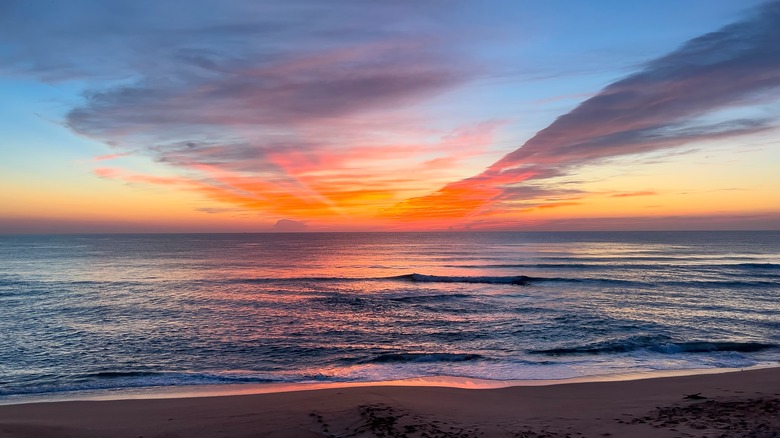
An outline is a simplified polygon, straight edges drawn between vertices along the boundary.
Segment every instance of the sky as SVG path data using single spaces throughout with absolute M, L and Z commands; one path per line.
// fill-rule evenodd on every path
M 359 231 L 780 229 L 780 1 L 738 0 L 667 0 L 628 2 L 615 0 L 393 1 L 224 1 L 5 0 L 0 3 L 0 233 Z

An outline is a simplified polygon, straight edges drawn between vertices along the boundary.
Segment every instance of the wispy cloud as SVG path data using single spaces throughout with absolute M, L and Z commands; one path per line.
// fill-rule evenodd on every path
M 204 69 L 197 65 L 181 65 L 177 71 L 178 78 L 149 76 L 135 84 L 87 94 L 86 104 L 68 113 L 67 122 L 74 130 L 95 137 L 115 138 L 130 135 L 133 139 L 144 136 L 163 141 L 169 134 L 179 138 L 187 133 L 191 137 L 224 135 L 223 129 L 239 130 L 251 127 L 255 135 L 273 135 L 283 128 L 290 129 L 324 121 L 335 121 L 348 115 L 410 103 L 447 88 L 463 79 L 463 73 L 452 69 L 428 44 L 398 42 L 377 44 L 369 43 L 356 47 L 330 50 L 323 53 L 299 53 L 274 61 L 251 57 L 221 62 L 219 70 Z
M 571 173 L 581 166 L 594 164 L 618 157 L 677 147 L 701 140 L 725 138 L 762 131 L 772 127 L 777 120 L 766 118 L 729 117 L 727 109 L 762 100 L 769 102 L 780 98 L 780 1 L 764 4 L 748 18 L 689 41 L 676 50 L 647 64 L 637 72 L 611 84 L 536 134 L 519 148 L 503 157 L 479 175 L 449 184 L 431 195 L 408 200 L 398 205 L 390 214 L 410 218 L 420 214 L 442 218 L 473 216 L 514 196 L 517 184 L 533 180 L 541 181 Z
M 125 171 L 121 169 L 100 167 L 94 170 L 95 175 L 101 178 L 114 179 L 124 181 L 128 183 L 137 183 L 159 185 L 188 185 L 188 181 L 180 178 L 170 177 L 164 177 L 141 174 L 134 173 Z
M 54 4 L 36 11 L 24 2 L 10 2 L 15 18 L 0 34 L 14 39 L 16 51 L 6 58 L 4 69 L 49 80 L 100 80 L 101 87 L 89 87 L 82 102 L 66 114 L 65 124 L 76 133 L 108 143 L 119 152 L 94 158 L 101 161 L 132 154 L 151 158 L 179 174 L 176 178 L 137 175 L 117 169 L 97 169 L 96 174 L 125 181 L 183 185 L 221 202 L 292 216 L 343 215 L 353 210 L 381 208 L 454 179 L 451 169 L 468 166 L 467 159 L 479 155 L 501 122 L 478 122 L 455 129 L 432 129 L 414 106 L 473 79 L 476 71 L 450 44 L 457 36 L 426 17 L 448 9 L 438 2 L 396 2 L 371 4 L 347 0 L 330 5 L 304 0 L 296 0 L 282 4 L 220 3 L 220 16 L 214 16 L 212 2 L 194 1 L 184 11 L 156 2 Z
M 95 161 L 104 161 L 111 160 L 124 157 L 131 155 L 131 152 L 121 152 L 123 153 L 118 153 L 106 154 L 93 157 L 94 162 Z
M 480 56 L 463 16 L 447 2 L 372 2 L 370 7 L 360 0 L 263 2 L 223 1 L 215 13 L 213 1 L 192 0 L 186 7 L 158 1 L 108 2 L 94 0 L 46 3 L 6 0 L 0 8 L 0 70 L 7 74 L 88 85 L 81 101 L 69 109 L 63 122 L 74 132 L 111 145 L 113 153 L 93 158 L 100 162 L 130 155 L 152 159 L 165 176 L 143 175 L 115 167 L 97 167 L 95 175 L 130 183 L 163 185 L 196 192 L 219 203 L 204 208 L 211 212 L 254 211 L 289 220 L 323 217 L 413 221 L 491 217 L 507 212 L 573 206 L 589 195 L 560 179 L 583 167 L 620 157 L 664 151 L 702 140 L 731 137 L 768 129 L 776 119 L 730 114 L 731 108 L 780 98 L 780 1 L 769 2 L 744 20 L 692 40 L 594 94 L 575 94 L 585 100 L 498 161 L 493 138 L 513 117 L 493 114 L 445 124 L 431 122 L 431 108 L 446 108 L 438 99 L 479 79 L 500 77 L 518 65 L 499 67 L 481 62 L 496 54 Z M 611 194 L 615 197 L 650 196 L 650 191 Z
M 653 191 L 639 191 L 635 192 L 629 192 L 612 194 L 611 197 L 616 198 L 634 197 L 651 196 L 657 195 L 657 192 Z

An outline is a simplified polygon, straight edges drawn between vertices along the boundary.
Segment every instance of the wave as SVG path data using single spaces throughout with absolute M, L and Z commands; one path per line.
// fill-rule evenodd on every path
M 105 372 L 100 372 L 81 374 L 76 377 L 83 380 L 92 378 L 105 379 L 123 378 L 132 377 L 140 377 L 160 375 L 164 375 L 165 373 L 156 372 L 152 371 L 103 371 Z
M 731 342 L 727 341 L 717 342 L 698 341 L 688 342 L 647 342 L 640 339 L 629 339 L 617 341 L 596 343 L 573 347 L 531 350 L 526 353 L 553 356 L 586 355 L 592 355 L 622 353 L 633 352 L 639 350 L 645 350 L 653 352 L 666 354 L 685 353 L 731 352 L 746 353 L 751 353 L 779 347 L 778 345 L 758 342 Z
M 647 286 L 649 283 L 638 281 L 627 280 L 608 278 L 566 278 L 560 277 L 558 278 L 542 278 L 536 279 L 539 281 L 573 283 L 598 284 L 608 284 L 630 286 Z
M 607 284 L 634 285 L 646 285 L 647 283 L 634 281 L 608 278 L 577 278 L 555 277 L 532 277 L 523 275 L 511 276 L 453 276 L 412 273 L 386 277 L 299 277 L 277 278 L 241 278 L 225 280 L 223 282 L 234 283 L 265 284 L 278 283 L 299 283 L 303 282 L 322 283 L 390 281 L 397 281 L 419 283 L 452 283 L 485 284 L 527 285 L 539 282 L 561 282 Z
M 363 361 L 363 363 L 410 363 L 433 362 L 460 362 L 484 359 L 484 356 L 477 354 L 438 353 L 388 353 L 381 354 L 370 359 Z
M 420 283 L 447 283 L 490 284 L 525 285 L 540 282 L 554 282 L 596 284 L 608 284 L 630 286 L 646 286 L 652 284 L 645 281 L 603 277 L 533 277 L 524 275 L 504 276 L 458 276 L 412 273 L 385 277 L 298 277 L 276 278 L 236 278 L 223 280 L 219 282 L 246 284 L 284 284 L 307 283 L 345 283 L 391 281 L 398 281 Z M 766 281 L 753 279 L 737 280 L 700 280 L 678 281 L 666 281 L 659 279 L 654 284 L 671 286 L 720 287 L 736 288 L 741 287 L 776 287 L 778 282 L 770 280 Z M 774 274 L 767 274 L 771 279 L 775 278 Z
M 540 257 L 541 260 L 546 260 L 558 263 L 563 262 L 575 262 L 579 263 L 586 262 L 609 263 L 622 263 L 628 261 L 634 262 L 638 261 L 643 262 L 675 262 L 675 264 L 700 261 L 743 261 L 749 264 L 749 261 L 754 261 L 758 258 L 750 256 L 699 256 L 695 255 L 685 256 L 643 256 L 626 254 L 621 256 L 617 255 L 613 256 L 573 256 L 575 257 L 560 256 Z
M 438 294 L 436 295 L 402 296 L 404 297 L 389 298 L 390 301 L 413 304 L 433 303 L 437 302 L 450 301 L 450 300 L 468 298 L 472 296 L 468 294 Z
M 392 278 L 414 282 L 437 283 L 464 283 L 487 284 L 504 284 L 525 285 L 542 279 L 519 275 L 521 276 L 448 276 L 430 275 L 413 273 Z
M 695 259 L 673 259 L 682 263 L 672 264 L 674 265 L 653 263 L 635 263 L 625 262 L 629 259 L 591 260 L 591 263 L 504 263 L 468 264 L 453 264 L 444 266 L 451 268 L 474 269 L 554 269 L 577 270 L 600 270 L 631 269 L 635 270 L 664 268 L 670 266 L 681 267 L 692 270 L 711 269 L 719 270 L 724 269 L 767 270 L 780 270 L 780 264 L 755 262 L 751 263 L 689 263 L 699 261 Z
M 223 280 L 224 283 L 240 283 L 257 284 L 280 283 L 298 283 L 303 282 L 320 283 L 343 282 L 348 282 L 367 281 L 378 280 L 378 278 L 333 277 L 282 277 L 278 278 L 269 277 L 265 278 L 236 278 Z M 213 280 L 207 280 L 210 282 Z
M 268 383 L 278 381 L 278 379 L 258 375 L 233 373 L 218 374 L 204 373 L 166 372 L 138 371 L 109 371 L 84 374 L 78 375 L 77 380 L 108 380 L 142 378 L 146 378 L 146 383 L 153 383 L 157 386 L 190 384 L 233 383 Z
M 776 288 L 780 285 L 777 281 L 765 280 L 744 280 L 740 281 L 724 280 L 691 280 L 687 281 L 660 281 L 656 283 L 664 286 L 687 287 L 696 287 L 700 288 L 705 287 L 740 288 L 750 287 L 759 288 Z
M 490 284 L 509 284 L 524 285 L 534 281 L 539 281 L 544 279 L 525 276 L 521 275 L 517 276 L 447 276 L 414 273 L 385 277 L 299 277 L 277 278 L 239 278 L 224 280 L 224 282 L 233 283 L 287 283 L 310 282 L 320 283 L 345 282 L 378 281 L 399 281 L 437 283 L 467 283 Z
M 265 383 L 284 382 L 288 380 L 262 375 L 228 373 L 224 374 L 176 372 L 125 371 L 107 371 L 65 376 L 50 376 L 47 383 L 38 380 L 33 384 L 28 385 L 8 386 L 0 389 L 0 396 L 88 391 L 112 389 L 178 386 L 240 383 Z
M 602 265 L 592 264 L 566 263 L 497 263 L 493 264 L 456 264 L 444 265 L 445 267 L 454 268 L 477 269 L 513 268 L 534 268 L 567 269 L 592 269 L 613 268 L 615 265 L 600 264 Z
M 741 264 L 732 265 L 738 267 L 752 269 L 758 269 L 775 270 L 780 269 L 780 264 L 772 263 L 739 263 Z
M 638 264 L 616 263 L 609 263 L 603 262 L 601 263 L 507 263 L 485 264 L 457 264 L 443 265 L 446 267 L 452 268 L 475 269 L 551 269 L 574 270 L 613 270 L 617 268 L 622 269 L 657 269 L 659 265 L 655 264 Z
M 738 343 L 740 342 L 689 342 L 674 344 L 667 347 L 667 351 L 674 353 L 677 352 L 687 352 L 691 353 L 727 351 L 747 353 L 761 351 L 779 347 L 774 344 L 754 342 Z

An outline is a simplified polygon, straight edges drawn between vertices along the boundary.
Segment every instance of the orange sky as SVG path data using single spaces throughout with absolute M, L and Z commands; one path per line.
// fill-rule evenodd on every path
M 0 47 L 7 47 L 0 69 L 0 90 L 9 104 L 0 112 L 3 135 L 0 156 L 0 232 L 201 232 L 476 230 L 780 229 L 780 3 L 755 0 L 741 5 L 716 0 L 710 10 L 664 2 L 640 9 L 624 5 L 600 12 L 572 3 L 568 14 L 552 3 L 526 9 L 498 2 L 479 9 L 461 3 L 457 7 L 377 5 L 337 13 L 314 3 L 268 9 L 255 5 L 226 5 L 216 17 L 198 2 L 186 13 L 131 5 L 121 16 L 101 5 L 52 5 L 51 9 L 8 8 L 14 19 L 0 35 Z M 310 26 L 296 26 L 305 14 Z

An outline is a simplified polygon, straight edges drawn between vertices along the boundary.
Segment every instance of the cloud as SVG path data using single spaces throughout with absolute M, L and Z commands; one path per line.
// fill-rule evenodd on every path
M 274 229 L 278 231 L 291 232 L 297 232 L 304 231 L 309 227 L 305 222 L 287 219 L 280 219 L 274 224 Z
M 610 195 L 611 197 L 616 198 L 634 197 L 649 196 L 654 196 L 658 194 L 657 192 L 653 191 L 638 191 L 636 192 L 617 193 Z
M 111 160 L 124 157 L 131 155 L 131 152 L 121 152 L 123 153 L 118 153 L 106 154 L 93 157 L 94 162 L 95 161 L 104 161 Z
M 198 211 L 211 214 L 234 213 L 246 213 L 247 211 L 243 209 L 238 208 L 222 207 L 202 207 L 195 210 Z
M 174 83 L 185 66 L 187 74 L 229 73 L 231 63 L 252 58 L 259 62 L 276 62 L 288 53 L 306 50 L 316 54 L 319 50 L 347 46 L 351 41 L 369 42 L 400 35 L 403 29 L 413 29 L 418 18 L 409 12 L 428 14 L 442 7 L 434 3 L 384 2 L 365 7 L 365 3 L 355 0 L 343 0 L 330 4 L 309 0 L 292 0 L 284 2 L 225 0 L 218 4 L 210 0 L 191 0 L 185 5 L 148 0 L 128 2 L 108 2 L 97 0 L 45 3 L 22 0 L 4 0 L 0 5 L 0 42 L 4 43 L 2 69 L 12 73 L 35 76 L 48 81 L 87 79 L 126 80 L 140 77 L 164 77 L 171 73 Z
M 53 82 L 72 81 L 68 87 L 88 85 L 81 101 L 69 109 L 64 122 L 76 133 L 107 143 L 115 153 L 94 158 L 97 162 L 125 156 L 148 157 L 167 169 L 162 177 L 98 167 L 96 175 L 128 182 L 176 186 L 242 210 L 260 211 L 272 217 L 307 218 L 393 218 L 402 220 L 475 217 L 503 211 L 570 205 L 583 195 L 556 180 L 584 166 L 624 156 L 667 150 L 692 142 L 756 132 L 769 128 L 774 120 L 728 113 L 731 108 L 775 99 L 780 79 L 779 2 L 769 3 L 744 20 L 691 41 L 594 94 L 497 162 L 489 152 L 495 134 L 507 121 L 499 120 L 431 123 L 432 109 L 445 108 L 438 96 L 501 73 L 485 59 L 480 23 L 463 24 L 462 11 L 444 2 L 373 2 L 369 8 L 361 0 L 261 2 L 214 2 L 193 0 L 186 7 L 153 0 L 54 2 L 44 8 L 35 2 L 6 0 L 0 18 L 1 72 Z M 230 208 L 217 206 L 207 211 L 227 212 Z M 487 47 L 496 54 L 506 46 Z
M 333 5 L 309 0 L 293 0 L 285 3 L 226 1 L 217 6 L 211 1 L 193 0 L 184 8 L 149 0 L 121 3 L 94 1 L 49 4 L 44 8 L 32 2 L 7 0 L 0 15 L 0 73 L 26 75 L 49 81 L 82 80 L 89 85 L 83 102 L 68 112 L 66 123 L 76 132 L 124 147 L 154 147 L 178 141 L 208 141 L 230 144 L 252 143 L 297 145 L 297 132 L 315 121 L 342 119 L 411 104 L 441 92 L 470 78 L 474 70 L 452 49 L 453 32 L 439 34 L 444 25 L 423 17 L 448 11 L 440 2 L 381 2 L 367 6 L 358 0 L 342 0 Z
M 413 102 L 447 88 L 463 80 L 463 73 L 452 69 L 447 61 L 426 45 L 400 43 L 367 44 L 357 47 L 331 50 L 320 53 L 299 53 L 274 62 L 252 57 L 223 63 L 220 74 L 192 72 L 193 66 L 179 66 L 177 78 L 149 76 L 135 84 L 87 94 L 85 104 L 69 112 L 66 124 L 76 131 L 94 137 L 111 138 L 130 133 L 132 139 L 144 137 L 159 141 L 165 140 L 172 134 L 178 138 L 185 132 L 192 136 L 223 136 L 226 127 L 232 135 L 236 128 L 250 127 L 259 135 L 285 127 L 294 127 Z
M 432 130 L 414 106 L 474 79 L 475 69 L 455 48 L 453 32 L 428 17 L 450 10 L 439 2 L 385 2 L 366 6 L 362 1 L 342 0 L 333 4 L 304 0 L 276 3 L 221 2 L 215 15 L 213 2 L 194 0 L 184 9 L 148 0 L 118 4 L 96 1 L 51 4 L 44 8 L 30 6 L 28 2 L 8 0 L 8 18 L 0 17 L 0 43 L 5 50 L 0 72 L 25 75 L 51 82 L 77 80 L 88 85 L 81 101 L 67 112 L 64 123 L 75 133 L 110 144 L 114 153 L 96 158 L 99 162 L 131 153 L 167 166 L 178 178 L 146 176 L 114 169 L 97 168 L 96 175 L 135 183 L 174 184 L 197 191 L 214 200 L 281 216 L 344 215 L 346 210 L 365 210 L 394 203 L 411 193 L 416 194 L 455 179 L 450 172 L 481 153 L 500 123 L 491 121 L 453 129 Z
M 380 209 L 393 205 L 402 197 L 425 192 L 431 179 L 443 183 L 451 179 L 448 167 L 427 158 L 433 154 L 443 154 L 449 162 L 469 162 L 491 141 L 493 129 L 501 125 L 498 121 L 457 128 L 428 144 L 343 145 L 341 149 L 316 147 L 300 150 L 293 148 L 267 148 L 260 145 L 181 142 L 163 146 L 159 151 L 161 161 L 187 173 L 181 176 L 156 176 L 103 167 L 95 170 L 96 175 L 136 184 L 141 183 L 172 186 L 197 193 L 217 202 L 268 215 L 281 215 L 300 218 L 329 217 L 345 221 L 350 217 L 371 217 Z M 228 212 L 220 208 L 211 212 Z
M 780 3 L 774 1 L 764 5 L 745 19 L 689 41 L 676 50 L 645 65 L 639 71 L 611 84 L 536 134 L 517 149 L 496 162 L 479 175 L 449 184 L 431 195 L 405 201 L 391 211 L 391 216 L 412 217 L 418 214 L 442 217 L 460 217 L 476 215 L 490 205 L 511 196 L 515 186 L 523 182 L 547 180 L 574 172 L 579 166 L 595 164 L 618 157 L 658 151 L 708 139 L 725 138 L 767 130 L 778 120 L 772 118 L 748 118 L 731 116 L 728 110 L 755 103 L 776 101 L 780 96 Z
M 94 171 L 95 175 L 102 178 L 122 180 L 129 183 L 139 183 L 170 186 L 181 185 L 185 186 L 189 185 L 190 181 L 176 177 L 163 177 L 127 172 L 121 169 L 111 168 L 96 168 Z

